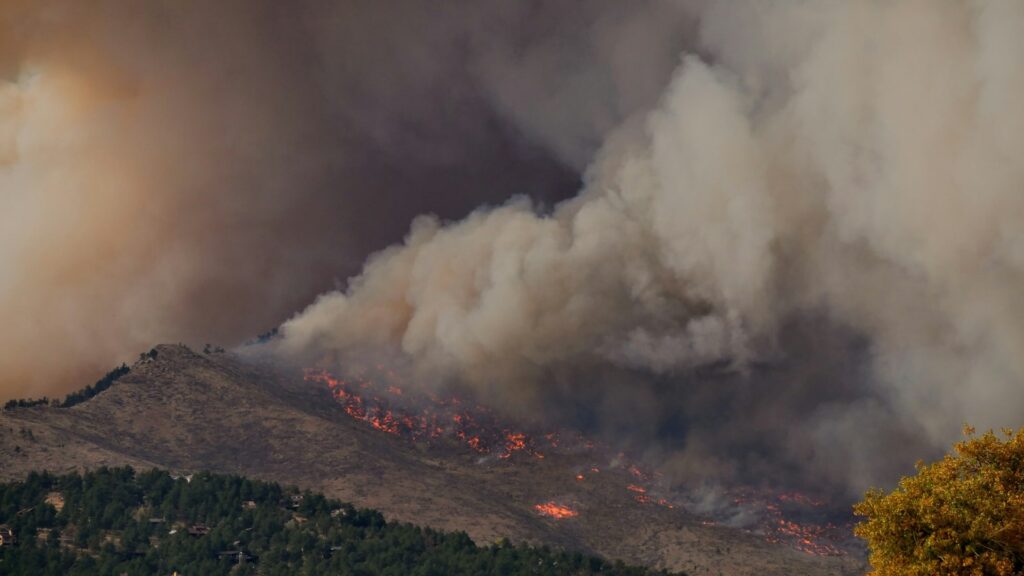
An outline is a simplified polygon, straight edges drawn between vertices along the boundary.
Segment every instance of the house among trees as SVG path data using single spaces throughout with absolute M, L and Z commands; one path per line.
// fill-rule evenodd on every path
M 9 527 L 5 526 L 0 526 L 0 547 L 12 545 L 17 541 L 13 532 Z
M 60 532 L 58 537 L 58 541 L 61 546 L 69 547 L 74 546 L 75 540 L 75 535 L 77 532 L 71 529 L 70 533 L 64 532 Z
M 240 550 L 236 550 L 234 551 L 224 551 L 219 553 L 218 556 L 223 559 L 234 560 L 239 565 L 243 565 L 247 562 L 252 561 L 256 558 Z
M 198 537 L 207 535 L 210 531 L 210 528 L 204 524 L 196 524 L 188 527 L 188 533 L 190 536 L 194 536 Z
M 60 492 L 49 492 L 45 498 L 44 502 L 54 507 L 58 513 L 59 512 L 62 511 L 65 505 L 65 500 Z

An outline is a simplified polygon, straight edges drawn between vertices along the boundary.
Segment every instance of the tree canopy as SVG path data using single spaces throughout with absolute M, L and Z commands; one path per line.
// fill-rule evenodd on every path
M 854 509 L 856 514 L 867 518 L 856 527 L 856 534 L 867 541 L 874 576 L 1007 576 L 1024 574 L 1024 429 L 1017 431 L 1005 430 L 1001 436 L 990 431 L 978 437 L 971 427 L 964 429 L 967 439 L 956 444 L 952 453 L 931 464 L 917 463 L 917 475 L 903 478 L 891 493 L 873 489 Z

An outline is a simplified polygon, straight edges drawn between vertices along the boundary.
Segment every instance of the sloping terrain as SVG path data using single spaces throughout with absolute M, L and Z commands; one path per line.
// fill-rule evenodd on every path
M 382 511 L 388 518 L 450 530 L 464 530 L 478 542 L 487 543 L 503 538 L 562 546 L 629 562 L 702 574 L 744 575 L 863 574 L 861 559 L 849 556 L 811 556 L 738 529 L 713 525 L 680 509 L 640 501 L 628 487 L 636 481 L 624 467 L 576 476 L 590 465 L 587 455 L 550 451 L 542 459 L 516 453 L 508 458 L 484 458 L 458 445 L 418 443 L 379 431 L 346 413 L 327 387 L 303 380 L 302 376 L 226 353 L 200 354 L 181 346 L 157 346 L 155 358 L 140 361 L 108 390 L 73 407 L 37 406 L 0 411 L 0 480 L 18 479 L 32 470 L 47 469 L 56 472 L 126 464 L 141 468 L 160 467 L 183 472 L 204 470 L 245 475 L 325 492 L 329 496 Z M 549 502 L 570 507 L 574 516 L 559 519 L 541 514 L 535 506 Z

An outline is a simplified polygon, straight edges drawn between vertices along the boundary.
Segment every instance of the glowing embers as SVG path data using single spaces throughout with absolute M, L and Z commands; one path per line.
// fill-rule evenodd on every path
M 395 372 L 378 367 L 371 378 L 365 370 L 348 379 L 339 379 L 323 369 L 306 369 L 304 380 L 326 385 L 346 413 L 353 418 L 367 423 L 376 430 L 418 441 L 427 441 L 443 438 L 454 438 L 474 452 L 484 455 L 494 454 L 505 461 L 519 452 L 541 460 L 544 456 L 530 436 L 502 426 L 492 412 L 483 406 L 468 407 L 457 397 L 442 398 L 433 394 L 417 394 L 398 385 Z M 559 441 L 556 432 L 542 436 L 549 447 L 556 447 Z
M 362 397 L 352 392 L 345 382 L 334 378 L 324 371 L 307 371 L 304 378 L 308 381 L 317 381 L 327 385 L 336 399 L 340 402 L 345 412 L 353 418 L 367 422 L 375 429 L 392 434 L 398 435 L 401 431 L 400 422 L 389 408 L 376 401 L 369 407 Z M 416 426 L 419 424 L 404 418 L 401 422 L 407 426 Z
M 675 506 L 665 498 L 655 498 L 648 494 L 648 490 L 642 486 L 634 484 L 628 484 L 625 489 L 632 493 L 635 501 L 641 504 L 657 504 L 657 505 L 671 510 L 675 508 Z
M 503 459 L 507 459 L 515 452 L 530 449 L 527 445 L 527 439 L 525 434 L 506 432 L 505 435 L 505 450 L 499 457 Z M 543 458 L 543 454 L 538 457 Z
M 827 521 L 823 516 L 827 514 L 825 502 L 797 492 L 773 494 L 769 492 L 748 489 L 733 491 L 733 502 L 737 507 L 755 512 L 760 518 L 756 532 L 762 533 L 766 541 L 788 545 L 807 554 L 817 556 L 841 556 L 847 553 L 838 543 L 847 538 L 852 531 L 850 525 L 840 525 Z
M 545 503 L 537 504 L 533 507 L 540 515 L 559 520 L 576 517 L 579 513 L 571 507 L 550 501 Z
M 845 555 L 844 551 L 830 541 L 837 531 L 838 527 L 830 523 L 824 525 L 808 524 L 802 524 L 781 518 L 777 518 L 774 528 L 766 539 L 771 542 L 783 542 L 789 544 L 798 550 L 810 555 L 821 556 L 836 556 Z

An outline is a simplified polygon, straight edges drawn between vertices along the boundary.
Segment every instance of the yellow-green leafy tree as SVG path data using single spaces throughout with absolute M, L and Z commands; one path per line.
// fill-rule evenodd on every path
M 903 478 L 896 489 L 890 493 L 872 489 L 854 509 L 856 514 L 865 518 L 856 528 L 856 534 L 868 542 L 873 576 L 1007 576 L 1024 574 L 1024 428 L 1016 432 L 1006 429 L 1001 437 L 991 432 L 976 437 L 974 429 L 966 427 L 967 439 L 957 444 L 953 453 L 932 464 L 917 463 L 917 475 Z

